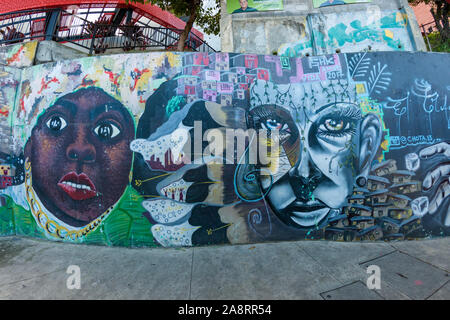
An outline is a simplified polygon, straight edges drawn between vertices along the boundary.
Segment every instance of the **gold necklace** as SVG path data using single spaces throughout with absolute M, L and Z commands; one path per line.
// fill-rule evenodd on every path
M 55 221 L 51 220 L 43 210 L 42 211 L 41 205 L 37 199 L 32 186 L 31 164 L 27 158 L 25 161 L 25 184 L 27 200 L 31 210 L 39 225 L 51 236 L 59 239 L 68 240 L 78 240 L 85 236 L 96 228 L 100 223 L 112 210 L 114 206 L 112 206 L 101 215 L 83 228 L 78 230 L 69 230 L 65 227 L 60 225 Z

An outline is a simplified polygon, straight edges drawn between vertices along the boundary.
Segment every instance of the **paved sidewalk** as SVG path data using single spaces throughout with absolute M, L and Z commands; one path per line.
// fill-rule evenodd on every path
M 171 248 L 137 249 L 64 244 L 18 237 L 0 237 L 0 299 L 225 299 L 378 299 L 450 299 L 450 238 L 404 242 L 378 243 L 345 243 L 322 241 L 305 241 L 242 245 L 234 245 L 187 248 Z M 366 268 L 370 265 L 378 265 L 381 270 L 381 290 L 369 290 L 366 285 L 367 277 Z M 79 265 L 81 273 L 81 289 L 68 290 L 66 284 L 69 276 L 66 272 L 69 265 Z

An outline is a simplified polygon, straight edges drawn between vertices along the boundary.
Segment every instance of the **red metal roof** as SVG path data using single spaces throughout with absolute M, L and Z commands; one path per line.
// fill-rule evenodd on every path
M 61 7 L 66 7 L 76 5 L 80 6 L 85 5 L 102 5 L 106 4 L 110 7 L 114 5 L 118 7 L 132 7 L 158 23 L 163 26 L 169 28 L 184 29 L 186 23 L 169 12 L 165 11 L 158 7 L 150 4 L 130 3 L 127 6 L 125 0 L 47 0 L 21 0 L 17 2 L 9 0 L 0 0 L 0 14 L 17 11 Z M 193 28 L 191 29 L 193 33 L 203 40 L 203 33 Z
M 431 6 L 424 3 L 421 3 L 415 6 L 410 6 L 413 8 L 416 18 L 418 22 L 419 26 L 425 24 L 429 23 L 434 21 L 433 17 L 430 11 L 431 7 Z
M 434 23 L 434 19 L 430 11 L 431 9 L 431 4 L 419 3 L 420 4 L 414 6 L 410 5 L 414 11 L 416 18 L 418 22 L 419 26 L 425 24 L 430 23 Z M 450 4 L 450 0 L 446 0 L 446 2 Z

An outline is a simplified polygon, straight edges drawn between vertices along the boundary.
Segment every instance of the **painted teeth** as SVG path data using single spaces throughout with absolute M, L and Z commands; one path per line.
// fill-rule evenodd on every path
M 90 187 L 86 185 L 78 184 L 70 182 L 65 181 L 63 182 L 62 183 L 77 189 L 87 190 L 91 191 L 91 188 Z

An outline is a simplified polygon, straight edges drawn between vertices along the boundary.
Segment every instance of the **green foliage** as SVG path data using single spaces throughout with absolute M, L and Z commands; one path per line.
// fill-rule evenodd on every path
M 96 230 L 92 231 L 84 238 L 83 242 L 89 244 L 95 244 L 121 246 L 155 246 L 151 230 L 152 226 L 143 214 L 146 210 L 141 205 L 143 198 L 139 193 L 130 186 L 127 186 L 126 190 L 115 208 Z
M 168 11 L 179 17 L 191 16 L 193 8 L 196 8 L 197 16 L 195 22 L 204 29 L 205 33 L 217 35 L 220 30 L 220 0 L 214 0 L 214 6 L 206 8 L 202 7 L 205 0 L 126 0 L 127 4 L 131 2 L 155 5 L 166 11 Z
M 4 200 L 7 203 L 3 206 L 0 206 L 0 233 L 3 235 L 11 235 L 15 234 L 14 216 L 13 213 L 12 204 L 12 200 L 11 198 L 7 196 L 3 196 Z
M 450 9 L 450 0 L 408 0 L 409 3 L 414 6 L 419 4 L 424 3 L 430 6 L 430 12 L 432 15 L 435 23 L 435 27 L 438 29 L 441 39 L 444 45 L 450 38 L 450 25 L 449 21 Z
M 432 51 L 435 52 L 450 52 L 450 40 L 448 40 L 444 42 L 441 38 L 439 33 L 438 32 L 434 32 L 430 34 L 428 34 L 428 39 L 430 43 Z M 425 38 L 425 42 L 427 43 L 426 40 Z
M 68 240 L 63 240 L 69 242 L 102 245 L 127 246 L 136 247 L 140 246 L 149 247 L 156 246 L 151 231 L 152 224 L 147 220 L 143 214 L 146 211 L 141 204 L 144 198 L 134 189 L 128 185 L 123 196 L 117 204 L 115 208 L 96 229 L 92 231 L 82 238 L 74 241 Z M 5 235 L 20 235 L 41 238 L 47 238 L 44 231 L 38 226 L 31 212 L 14 203 L 12 199 L 8 196 L 4 195 L 6 204 L 0 207 L 0 234 Z M 58 240 L 53 237 L 52 240 Z
M 438 2 L 446 1 L 444 0 L 408 0 L 408 4 L 409 3 L 413 5 L 416 5 L 420 3 L 431 4 Z
M 12 215 L 13 223 L 15 227 L 15 235 L 21 235 L 40 238 L 45 238 L 45 234 L 43 230 L 38 227 L 31 212 L 31 211 L 25 209 L 18 205 L 16 205 L 11 202 L 10 206 L 12 211 Z M 7 201 L 10 203 L 9 201 L 12 201 L 12 199 Z

